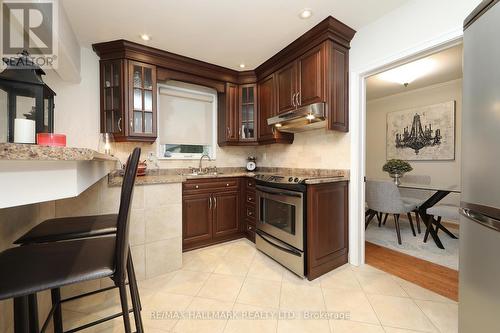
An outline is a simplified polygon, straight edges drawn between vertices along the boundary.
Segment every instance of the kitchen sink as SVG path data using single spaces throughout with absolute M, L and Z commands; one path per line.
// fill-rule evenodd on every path
M 217 176 L 223 174 L 222 172 L 214 172 L 202 173 L 195 172 L 191 173 L 183 173 L 182 176 L 193 177 L 204 177 Z

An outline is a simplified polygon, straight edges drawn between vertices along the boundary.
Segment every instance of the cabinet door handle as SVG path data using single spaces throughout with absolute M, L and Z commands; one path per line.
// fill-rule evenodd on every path
M 228 183 L 227 182 L 226 187 L 229 187 L 231 185 Z
M 210 210 L 212 207 L 212 197 L 209 197 L 208 200 L 208 204 Z
M 199 189 L 199 186 L 197 185 L 194 187 L 197 189 Z
M 250 225 L 248 225 L 248 230 L 252 230 L 252 226 Z
M 293 93 L 291 99 L 292 97 L 292 106 L 295 107 L 296 107 L 295 101 L 295 97 L 296 95 L 297 94 Z
M 254 214 L 250 211 L 248 211 L 247 214 L 247 216 L 251 216 Z
M 118 129 L 121 134 L 122 131 L 121 125 L 122 117 L 120 117 L 117 124 Z
M 300 106 L 301 105 L 300 98 L 300 92 L 297 92 L 296 95 L 296 106 Z
M 214 209 L 218 208 L 217 207 L 217 201 L 216 197 L 213 197 L 214 203 Z

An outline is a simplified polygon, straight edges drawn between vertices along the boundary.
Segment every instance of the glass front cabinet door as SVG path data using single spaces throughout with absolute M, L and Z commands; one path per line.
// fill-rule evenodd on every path
M 256 141 L 257 136 L 256 133 L 256 104 L 257 100 L 256 95 L 256 84 L 249 84 L 247 85 L 241 85 L 239 94 L 240 98 L 240 113 L 239 117 L 240 121 L 239 135 L 240 141 Z
M 155 66 L 137 62 L 129 61 L 129 95 L 130 93 L 129 101 L 130 105 L 129 116 L 130 135 L 141 137 L 156 137 L 156 70 Z
M 136 141 L 153 142 L 157 137 L 156 120 L 156 66 L 125 59 L 117 59 L 115 60 L 101 60 L 101 133 L 112 133 L 116 141 Z
M 123 72 L 123 60 L 114 60 L 110 61 L 101 61 L 101 111 L 101 133 L 111 133 L 115 135 L 124 135 L 124 125 L 122 91 L 124 85 L 122 80 Z

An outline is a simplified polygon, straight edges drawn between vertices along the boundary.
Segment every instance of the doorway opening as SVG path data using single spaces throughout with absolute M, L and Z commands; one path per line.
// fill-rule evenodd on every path
M 394 66 L 376 71 L 364 77 L 366 111 L 364 171 L 365 183 L 365 229 L 363 238 L 366 262 L 452 299 L 458 299 L 458 208 L 460 200 L 460 138 L 462 99 L 462 43 L 458 40 L 437 49 L 410 57 Z M 435 284 L 437 276 L 446 276 L 441 283 Z

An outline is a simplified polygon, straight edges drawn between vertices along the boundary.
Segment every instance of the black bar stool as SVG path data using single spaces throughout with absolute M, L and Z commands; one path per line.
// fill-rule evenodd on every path
M 115 234 L 117 229 L 117 214 L 108 214 L 104 215 L 82 216 L 49 219 L 42 222 L 30 230 L 14 242 L 14 244 L 25 245 L 40 243 L 47 243 L 80 239 Z M 100 292 L 104 292 L 116 287 L 106 288 L 75 296 L 68 299 L 61 299 L 59 294 L 52 294 L 53 303 L 59 302 L 61 303 L 96 294 Z M 129 259 L 127 263 L 127 269 L 129 277 L 128 281 L 134 285 L 134 290 L 138 290 L 134 267 L 131 255 L 129 252 Z M 30 313 L 32 322 L 38 322 L 37 311 L 32 310 L 37 307 L 37 302 L 36 295 L 29 295 L 29 301 Z M 142 308 L 138 292 L 136 296 L 139 306 L 140 311 Z M 60 309 L 55 314 L 58 318 L 60 315 Z M 137 329 L 138 333 L 142 331 L 142 323 L 138 322 L 141 324 L 141 330 Z M 82 329 L 88 327 L 86 324 Z
M 6 273 L 0 275 L 0 300 L 14 298 L 15 324 L 15 332 L 38 332 L 38 325 L 27 310 L 28 304 L 37 302 L 29 302 L 30 296 L 38 292 L 51 289 L 53 300 L 53 306 L 42 328 L 42 333 L 46 329 L 51 317 L 54 317 L 54 331 L 58 333 L 62 332 L 62 319 L 60 293 L 60 287 L 85 281 L 110 277 L 114 282 L 115 286 L 119 289 L 122 313 L 82 326 L 78 329 L 89 327 L 107 320 L 123 316 L 125 333 L 131 333 L 129 313 L 134 313 L 137 332 L 143 332 L 140 310 L 139 294 L 137 289 L 129 247 L 129 225 L 130 205 L 140 153 L 140 148 L 135 148 L 129 159 L 125 173 L 122 187 L 119 212 L 114 223 L 117 232 L 99 237 L 79 239 L 68 241 L 26 245 L 6 250 L 0 254 L 0 269 Z M 133 309 L 129 311 L 126 289 L 126 280 L 128 274 Z M 106 218 L 113 219 L 109 216 L 101 218 L 102 225 L 110 222 L 103 222 Z M 82 296 L 95 293 L 91 292 Z

